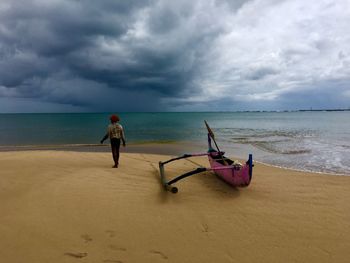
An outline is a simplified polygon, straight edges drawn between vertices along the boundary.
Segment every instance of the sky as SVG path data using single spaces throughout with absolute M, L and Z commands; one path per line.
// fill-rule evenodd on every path
M 175 1 L 155 0 L 0 0 L 0 113 L 21 112 L 74 112 L 147 111 L 229 111 L 252 110 L 292 110 L 301 109 L 350 108 L 350 0 L 179 0 Z

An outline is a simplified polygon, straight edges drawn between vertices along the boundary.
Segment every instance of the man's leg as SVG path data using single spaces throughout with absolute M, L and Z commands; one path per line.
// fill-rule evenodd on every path
M 115 164 L 114 167 L 117 168 L 119 163 L 119 156 L 120 140 L 118 139 L 114 139 L 111 141 L 112 151 L 113 159 Z

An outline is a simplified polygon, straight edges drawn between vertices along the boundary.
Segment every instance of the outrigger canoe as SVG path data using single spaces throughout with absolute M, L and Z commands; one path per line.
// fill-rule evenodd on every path
M 208 171 L 213 171 L 216 175 L 227 183 L 234 187 L 247 187 L 250 183 L 252 179 L 253 163 L 253 159 L 252 154 L 249 154 L 248 160 L 243 164 L 239 163 L 238 161 L 234 161 L 224 156 L 224 152 L 220 151 L 220 150 L 215 140 L 215 137 L 213 132 L 206 121 L 205 122 L 208 132 L 208 151 L 205 153 L 187 154 L 177 157 L 171 159 L 163 162 L 159 162 L 160 176 L 161 182 L 164 187 L 164 189 L 173 193 L 178 193 L 178 188 L 172 185 L 176 183 L 176 182 L 192 175 Z M 208 156 L 210 167 L 211 168 L 201 167 L 178 176 L 168 181 L 165 175 L 165 170 L 164 165 L 177 160 L 184 159 L 192 157 L 196 157 L 200 156 Z M 213 139 L 217 150 L 213 149 L 212 145 L 211 143 Z

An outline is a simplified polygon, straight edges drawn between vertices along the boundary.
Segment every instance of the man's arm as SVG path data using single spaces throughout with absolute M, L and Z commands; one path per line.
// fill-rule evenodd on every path
M 126 146 L 126 142 L 125 137 L 124 130 L 122 127 L 121 132 L 121 137 L 122 143 L 124 147 Z
M 108 133 L 106 133 L 106 134 L 100 142 L 102 145 L 103 143 L 108 137 Z

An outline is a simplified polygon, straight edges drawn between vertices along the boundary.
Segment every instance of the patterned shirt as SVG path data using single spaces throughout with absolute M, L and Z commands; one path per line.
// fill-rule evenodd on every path
M 125 140 L 125 138 L 123 128 L 119 123 L 112 123 L 114 124 L 109 124 L 107 129 L 107 133 L 110 139 L 115 138 Z

